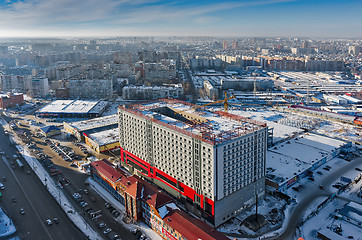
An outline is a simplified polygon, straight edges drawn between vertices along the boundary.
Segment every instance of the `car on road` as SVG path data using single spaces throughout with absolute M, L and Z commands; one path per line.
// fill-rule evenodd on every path
M 56 224 L 60 223 L 59 222 L 58 218 L 54 217 L 56 218 L 53 218 L 53 222 Z
M 112 230 L 109 228 L 106 229 L 106 231 L 105 229 L 103 233 L 106 234 L 110 233 Z
M 117 234 L 113 236 L 112 239 L 112 240 L 116 240 L 120 239 L 120 236 Z
M 4 187 L 3 183 L 0 182 L 0 190 L 4 190 L 5 189 L 5 185 Z
M 52 225 L 52 221 L 49 219 L 46 220 L 47 225 L 50 225 L 48 226 Z
M 330 169 L 326 167 L 322 168 L 327 171 L 330 171 Z
M 317 174 L 322 175 L 323 175 L 323 173 L 319 171 L 317 171 Z
M 308 180 L 313 181 L 314 181 L 314 178 L 312 177 L 308 177 Z
M 362 171 L 362 169 L 361 169 L 357 167 L 356 166 L 355 170 L 360 171 Z
M 20 214 L 23 215 L 25 214 L 25 211 L 22 207 L 20 210 Z
M 296 187 L 292 187 L 293 190 L 298 192 L 299 190 L 300 189 Z
M 16 203 L 16 198 L 14 197 L 12 197 L 12 203 Z
M 100 228 L 102 228 L 106 226 L 106 224 L 102 222 L 103 223 L 101 223 L 97 226 Z

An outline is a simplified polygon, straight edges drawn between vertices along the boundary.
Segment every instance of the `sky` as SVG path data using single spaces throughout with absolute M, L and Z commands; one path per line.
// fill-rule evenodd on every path
M 237 0 L 224 1 L 216 0 L 173 0 L 169 1 L 159 0 L 0 0 L 0 38 L 17 37 L 100 37 L 123 36 L 204 36 L 227 37 L 295 37 L 342 38 L 362 38 L 362 0 Z

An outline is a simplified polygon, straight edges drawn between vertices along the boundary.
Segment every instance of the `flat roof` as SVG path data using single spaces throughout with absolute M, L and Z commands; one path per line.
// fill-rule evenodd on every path
M 74 100 L 55 100 L 37 111 L 37 113 L 77 113 L 81 114 L 90 113 L 98 113 L 107 105 L 107 101 L 94 101 Z
M 147 117 L 164 125 L 170 128 L 176 127 L 180 130 L 184 130 L 186 132 L 197 135 L 208 140 L 220 143 L 227 139 L 233 139 L 254 131 L 259 130 L 266 127 L 266 124 L 242 117 L 220 111 L 214 111 L 202 110 L 201 108 L 193 109 L 197 105 L 177 100 L 171 100 L 164 99 L 141 104 L 130 105 L 123 109 L 134 111 L 144 117 Z M 190 117 L 193 119 L 186 120 L 185 115 Z M 173 114 L 166 114 L 165 111 L 171 111 Z M 179 116 L 185 120 L 175 117 Z
M 120 141 L 119 140 L 119 128 L 117 127 L 115 128 L 114 128 L 106 130 L 88 134 L 86 135 L 89 137 L 100 146 L 106 145 Z
M 300 136 L 279 144 L 268 149 L 266 157 L 267 177 L 272 180 L 277 182 L 282 183 L 294 177 L 309 168 L 315 163 L 327 156 L 337 149 L 345 145 L 347 142 L 315 134 L 307 133 Z M 272 175 L 276 176 L 273 178 L 270 176 Z
M 67 124 L 69 125 L 81 132 L 87 130 L 93 129 L 105 126 L 116 124 L 118 123 L 118 115 L 116 114 L 112 115 L 110 115 L 108 116 L 102 117 L 86 120 L 70 123 Z

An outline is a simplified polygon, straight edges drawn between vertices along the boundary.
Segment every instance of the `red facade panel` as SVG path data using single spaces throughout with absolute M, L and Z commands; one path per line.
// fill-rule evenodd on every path
M 195 203 L 195 196 L 198 196 L 200 199 L 200 207 L 204 210 L 204 201 L 210 205 L 212 209 L 212 215 L 214 215 L 214 202 L 210 199 L 207 198 L 200 194 L 197 194 L 194 189 L 177 180 L 166 173 L 162 171 L 155 167 L 153 167 L 148 163 L 135 155 L 121 148 L 121 160 L 126 163 L 126 164 L 136 168 L 140 173 L 148 177 L 158 180 L 162 182 L 176 191 L 185 197 L 190 199 Z

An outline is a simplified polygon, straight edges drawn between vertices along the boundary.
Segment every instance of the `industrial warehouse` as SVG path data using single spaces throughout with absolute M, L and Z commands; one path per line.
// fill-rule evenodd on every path
M 118 118 L 117 114 L 108 116 L 81 121 L 72 123 L 68 123 L 64 122 L 64 129 L 69 133 L 76 137 L 79 141 L 83 141 L 95 151 L 99 153 L 119 148 L 119 139 Z
M 118 107 L 122 165 L 135 174 L 143 178 L 150 180 L 181 200 L 190 211 L 203 216 L 214 226 L 218 226 L 255 203 L 256 195 L 261 198 L 265 193 L 265 166 L 267 139 L 267 128 L 266 124 L 221 111 L 212 111 L 200 110 L 201 106 L 173 99 L 164 99 L 152 102 Z
M 35 112 L 36 117 L 51 118 L 89 118 L 100 117 L 103 113 L 108 105 L 108 101 L 94 101 L 72 100 L 57 100 L 50 103 L 44 107 Z

